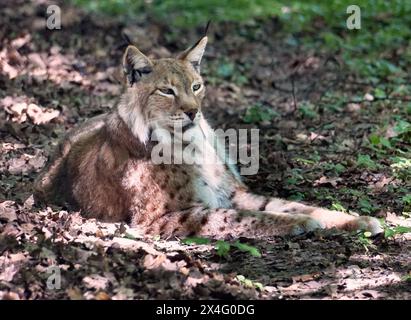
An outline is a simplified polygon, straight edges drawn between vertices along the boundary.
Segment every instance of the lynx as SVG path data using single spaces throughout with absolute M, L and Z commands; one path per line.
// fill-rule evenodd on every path
M 112 111 L 89 120 L 69 134 L 60 145 L 48 165 L 35 182 L 35 197 L 42 202 L 68 203 L 73 209 L 80 209 L 84 216 L 110 222 L 124 221 L 148 235 L 159 235 L 164 238 L 197 235 L 217 238 L 238 237 L 258 238 L 289 234 L 299 234 L 321 228 L 336 228 L 349 231 L 368 230 L 374 235 L 382 231 L 379 221 L 375 218 L 344 213 L 311 206 L 304 204 L 251 193 L 232 164 L 225 160 L 220 148 L 216 148 L 208 141 L 214 141 L 214 134 L 202 113 L 201 104 L 205 94 L 205 86 L 200 73 L 200 65 L 207 43 L 207 36 L 203 36 L 195 45 L 179 54 L 175 58 L 149 59 L 134 46 L 128 45 L 123 57 L 123 66 L 127 82 L 127 87 L 118 104 Z M 152 159 L 152 152 L 162 138 L 156 141 L 152 139 L 153 132 L 158 129 L 171 133 L 171 140 L 179 140 L 184 145 L 184 139 L 173 134 L 178 127 L 183 133 L 189 132 L 200 140 L 198 152 L 221 160 L 210 164 L 186 163 L 156 164 Z

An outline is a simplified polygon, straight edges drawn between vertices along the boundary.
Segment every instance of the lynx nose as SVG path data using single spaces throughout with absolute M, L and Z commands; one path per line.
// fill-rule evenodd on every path
M 197 113 L 197 110 L 196 109 L 193 109 L 183 112 L 188 116 L 191 121 L 193 121 Z

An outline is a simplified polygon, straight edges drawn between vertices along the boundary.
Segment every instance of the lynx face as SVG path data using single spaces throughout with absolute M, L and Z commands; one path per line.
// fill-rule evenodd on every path
M 164 129 L 172 132 L 177 128 L 183 131 L 195 126 L 201 118 L 201 103 L 205 93 L 205 89 L 199 66 L 207 41 L 207 37 L 203 37 L 196 45 L 180 54 L 175 58 L 151 60 L 139 51 L 136 47 L 130 46 L 126 49 L 123 60 L 123 65 L 127 78 L 129 87 L 126 94 L 128 102 L 120 107 L 120 114 L 125 122 L 133 128 L 133 132 L 142 142 L 146 142 L 149 130 L 158 129 Z

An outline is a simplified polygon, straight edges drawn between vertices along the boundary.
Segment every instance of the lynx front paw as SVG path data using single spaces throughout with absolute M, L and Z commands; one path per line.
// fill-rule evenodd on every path
M 299 218 L 296 222 L 292 227 L 290 233 L 292 235 L 298 235 L 319 229 L 323 229 L 325 226 L 319 221 L 313 218 L 306 216 Z

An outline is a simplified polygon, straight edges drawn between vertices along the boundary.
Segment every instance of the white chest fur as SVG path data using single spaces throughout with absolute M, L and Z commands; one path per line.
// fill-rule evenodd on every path
M 231 188 L 227 182 L 226 172 L 224 172 L 220 175 L 217 174 L 216 165 L 204 165 L 196 167 L 197 175 L 195 179 L 194 184 L 195 193 L 197 201 L 199 201 L 209 208 L 228 208 L 231 206 L 230 202 L 229 197 L 231 193 Z
M 201 202 L 206 206 L 210 208 L 229 208 L 231 204 L 229 199 L 234 187 L 233 181 L 234 179 L 232 174 L 225 164 L 225 158 L 219 154 L 215 144 L 215 140 L 212 132 L 207 123 L 205 121 L 192 130 L 193 140 L 196 146 L 196 152 L 194 153 L 193 160 L 195 168 L 194 188 L 197 201 Z

